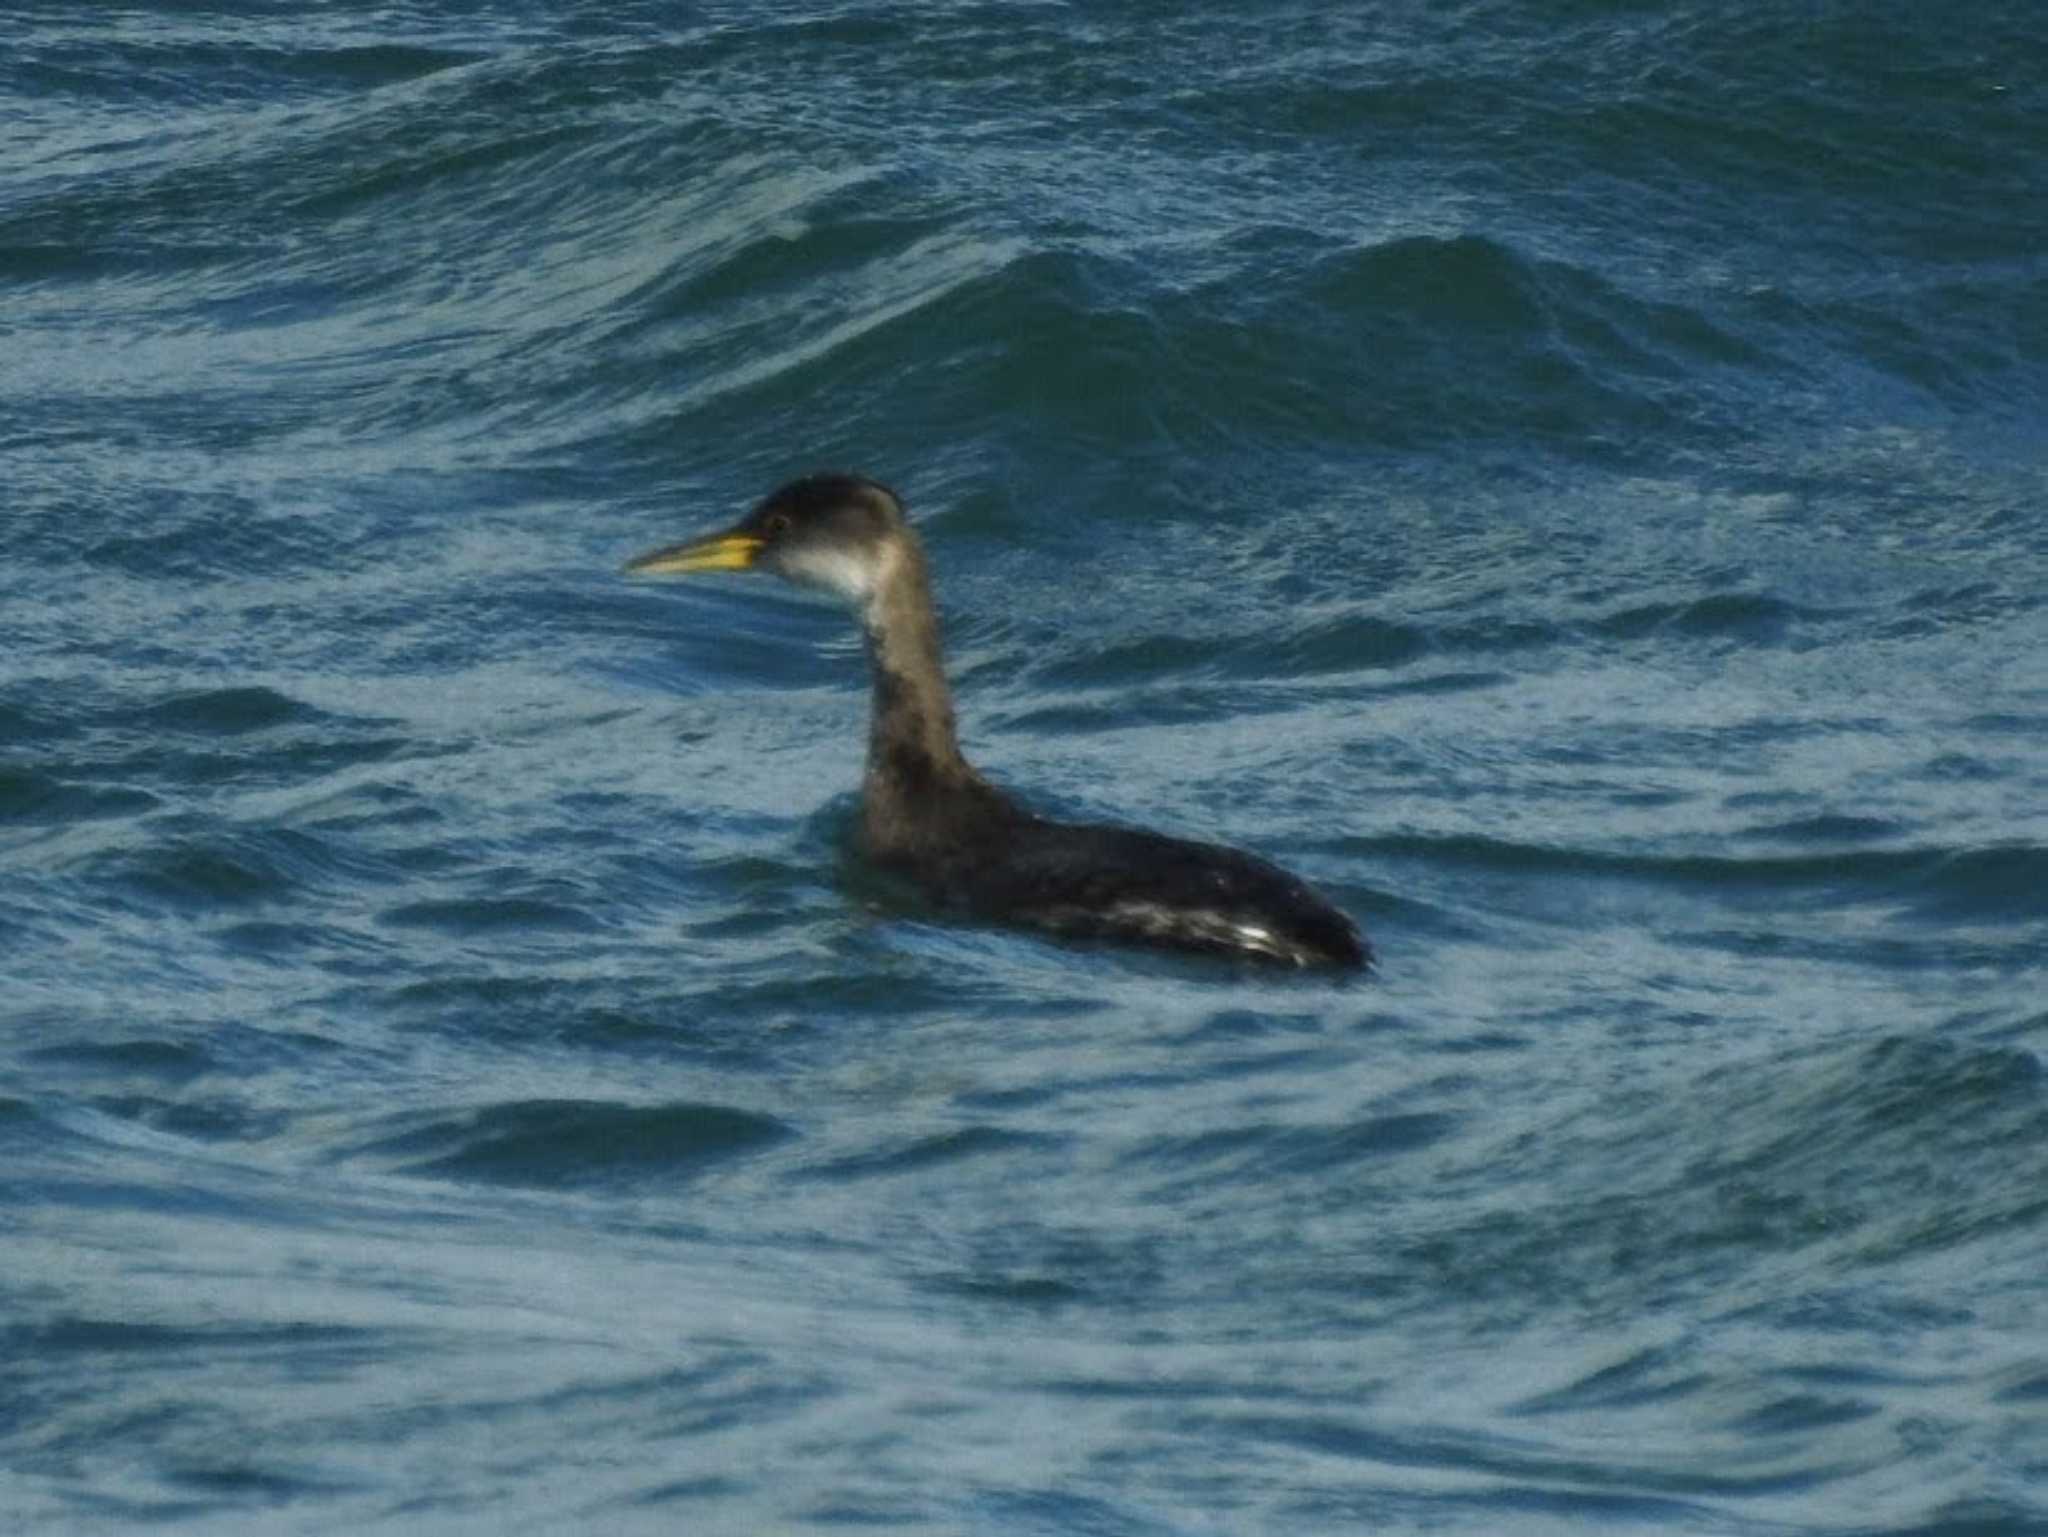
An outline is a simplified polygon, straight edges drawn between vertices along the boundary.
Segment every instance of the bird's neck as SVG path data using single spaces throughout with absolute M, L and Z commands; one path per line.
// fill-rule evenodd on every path
M 985 789 L 959 750 L 952 701 L 943 670 L 937 619 L 922 551 L 912 539 L 890 547 L 862 610 L 873 679 L 872 719 L 863 793 L 864 834 L 872 850 L 885 853 L 904 847 L 942 818 L 948 804 Z

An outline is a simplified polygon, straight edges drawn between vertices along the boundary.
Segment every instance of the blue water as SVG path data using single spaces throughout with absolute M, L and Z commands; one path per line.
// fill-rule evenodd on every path
M 2048 29 L 2029 3 L 1214 5 L 194 7 L 13 6 L 0 35 L 0 1529 L 40 1534 L 661 1532 L 2004 1534 L 2048 1529 Z M 948 924 L 873 878 L 848 839 L 867 703 L 860 645 L 843 614 L 759 577 L 625 583 L 624 557 L 728 520 L 791 473 L 857 468 L 901 488 L 932 552 L 969 754 L 1039 808 L 1230 840 L 1302 871 L 1369 928 L 1382 973 L 1334 982 Z

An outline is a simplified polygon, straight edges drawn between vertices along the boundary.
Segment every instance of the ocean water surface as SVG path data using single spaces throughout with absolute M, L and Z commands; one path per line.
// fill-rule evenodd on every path
M 2036 5 L 1543 3 L 371 6 L 16 4 L 0 27 L 0 1528 L 30 1533 L 619 1532 L 2021 1534 L 2048 1531 L 2048 44 Z M 1362 920 L 1383 958 L 1369 980 L 1282 974 L 948 923 L 872 877 L 848 836 L 868 706 L 861 644 L 844 614 L 758 577 L 624 582 L 626 556 L 731 519 L 781 479 L 835 465 L 899 487 L 933 557 L 968 752 L 1038 808 L 1232 841 L 1296 868 Z

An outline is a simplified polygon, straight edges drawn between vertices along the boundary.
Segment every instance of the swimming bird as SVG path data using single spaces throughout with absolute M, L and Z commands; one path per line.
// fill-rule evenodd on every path
M 1118 826 L 1056 822 L 1031 812 L 975 771 L 960 750 L 924 550 L 893 490 L 864 476 L 821 472 L 782 485 L 732 527 L 650 551 L 627 563 L 626 573 L 646 575 L 761 569 L 849 602 L 863 626 L 872 673 L 872 709 L 859 819 L 859 843 L 874 865 L 908 879 L 940 907 L 971 919 L 1032 927 L 1065 937 L 1137 942 L 1304 967 L 1369 968 L 1372 952 L 1352 920 L 1300 880 L 1272 863 L 1233 848 Z

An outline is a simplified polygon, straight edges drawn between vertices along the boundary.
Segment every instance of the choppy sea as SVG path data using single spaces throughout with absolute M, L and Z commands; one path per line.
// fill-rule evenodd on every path
M 0 10 L 0 1528 L 10 1533 L 1340 1533 L 2020 1534 L 2048 1532 L 2048 31 L 2033 2 L 1195 4 L 25 4 Z M 868 694 L 846 616 L 762 578 L 628 584 L 624 557 L 729 520 L 782 478 L 832 466 L 897 485 L 931 549 L 969 754 L 1040 809 L 1231 841 L 1298 869 L 1364 922 L 1383 957 L 1374 979 L 1301 977 L 949 924 L 872 880 L 848 839 Z

